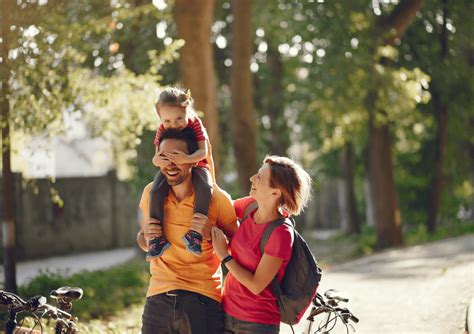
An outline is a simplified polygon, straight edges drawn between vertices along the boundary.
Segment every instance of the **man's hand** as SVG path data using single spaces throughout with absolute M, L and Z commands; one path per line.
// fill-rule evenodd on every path
M 154 218 L 148 218 L 145 223 L 143 227 L 143 234 L 146 241 L 148 243 L 150 239 L 156 238 L 162 236 L 163 232 L 162 231 L 162 227 L 159 220 Z
M 190 229 L 200 233 L 203 237 L 204 239 L 211 240 L 211 225 L 207 216 L 199 213 L 195 213 L 192 218 L 191 223 Z

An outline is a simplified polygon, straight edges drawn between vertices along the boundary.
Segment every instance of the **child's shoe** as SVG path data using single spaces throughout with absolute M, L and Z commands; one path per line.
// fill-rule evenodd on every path
M 182 238 L 186 246 L 186 250 L 194 255 L 198 256 L 202 256 L 202 246 L 201 248 L 202 240 L 202 235 L 199 233 L 193 230 L 189 230 Z
M 154 258 L 156 258 L 162 256 L 163 252 L 171 246 L 171 244 L 166 240 L 164 236 L 159 236 L 161 237 L 151 239 L 149 243 L 149 251 L 148 251 L 146 256 L 146 260 L 149 261 Z

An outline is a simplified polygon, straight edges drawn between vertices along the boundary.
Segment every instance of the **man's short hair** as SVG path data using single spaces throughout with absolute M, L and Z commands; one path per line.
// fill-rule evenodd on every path
M 188 154 L 192 154 L 198 150 L 198 146 L 197 142 L 196 137 L 192 129 L 186 128 L 182 130 L 173 129 L 165 129 L 163 130 L 159 139 L 160 143 L 166 139 L 173 139 L 182 140 L 187 143 L 188 150 Z

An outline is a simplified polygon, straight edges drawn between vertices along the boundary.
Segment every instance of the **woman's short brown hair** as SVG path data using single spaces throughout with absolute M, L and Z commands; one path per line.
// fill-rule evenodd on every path
M 290 158 L 277 156 L 266 156 L 263 162 L 270 166 L 271 175 L 270 176 L 270 187 L 281 190 L 281 201 L 280 205 L 291 215 L 297 215 L 301 213 L 310 198 L 311 188 L 311 179 L 308 173 L 300 166 Z

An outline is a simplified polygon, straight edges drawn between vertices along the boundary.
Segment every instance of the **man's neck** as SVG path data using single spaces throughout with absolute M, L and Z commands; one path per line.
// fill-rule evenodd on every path
M 171 190 L 178 201 L 180 202 L 186 198 L 192 195 L 193 191 L 193 187 L 191 175 L 189 175 L 189 177 L 181 183 L 179 185 L 171 186 Z

